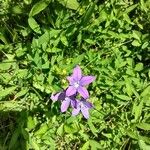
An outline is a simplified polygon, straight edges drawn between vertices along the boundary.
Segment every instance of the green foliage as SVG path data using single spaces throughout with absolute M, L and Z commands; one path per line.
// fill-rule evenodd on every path
M 13 1 L 0 0 L 1 4 L 0 9 L 0 15 L 1 19 L 0 26 L 0 123 L 0 149 L 20 150 L 25 149 L 45 150 L 49 149 L 53 150 L 58 149 L 78 149 L 85 150 L 110 149 L 114 150 L 121 149 L 139 149 L 148 150 L 150 146 L 150 67 L 149 63 L 150 61 L 150 4 L 148 0 L 133 1 L 113 0 L 109 1 L 73 0 L 45 0 L 37 1 L 27 0 L 21 1 L 11 0 Z M 90 101 L 96 106 L 90 112 L 90 120 L 84 120 L 81 115 L 72 118 L 70 109 L 67 113 L 60 113 L 60 103 L 53 103 L 50 99 L 51 94 L 67 87 L 67 82 L 66 78 L 78 63 L 85 74 L 91 74 L 96 76 L 96 81 L 88 88 L 91 96 Z

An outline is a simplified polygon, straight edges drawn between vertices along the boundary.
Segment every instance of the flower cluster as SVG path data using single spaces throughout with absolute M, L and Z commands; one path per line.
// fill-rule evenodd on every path
M 61 112 L 66 112 L 70 105 L 73 109 L 72 114 L 74 116 L 78 115 L 80 111 L 87 120 L 89 117 L 89 109 L 90 109 L 94 106 L 89 102 L 87 100 L 89 97 L 89 93 L 85 87 L 95 80 L 95 77 L 93 76 L 83 76 L 82 73 L 81 68 L 78 66 L 76 66 L 73 71 L 73 73 L 72 75 L 67 77 L 68 82 L 69 80 L 69 85 L 67 89 L 66 89 L 61 92 L 54 94 L 51 95 L 51 98 L 54 102 L 59 100 L 60 102 L 61 100 Z M 78 95 L 80 95 L 80 100 L 78 99 L 77 98 Z

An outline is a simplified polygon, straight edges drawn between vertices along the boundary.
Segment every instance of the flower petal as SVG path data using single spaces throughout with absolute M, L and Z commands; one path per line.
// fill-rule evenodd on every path
M 72 77 L 73 77 L 75 81 L 79 81 L 80 80 L 82 76 L 82 72 L 80 67 L 78 65 L 74 68 Z
M 81 86 L 80 86 L 77 91 L 79 92 L 84 99 L 87 99 L 89 96 L 89 94 L 86 88 Z
M 82 107 L 81 105 L 81 111 L 84 117 L 87 119 L 89 118 L 89 108 L 83 105 Z
M 70 103 L 71 100 L 68 98 L 66 98 L 63 102 L 62 100 L 61 108 L 61 112 L 63 112 L 67 111 L 68 107 L 69 107 Z
M 59 95 L 62 93 L 55 93 L 57 94 L 52 94 L 50 98 L 51 98 L 51 100 L 55 102 L 56 101 L 59 99 Z
M 66 91 L 66 96 L 70 96 L 75 94 L 76 92 L 76 88 L 72 86 L 69 86 L 67 90 Z
M 74 108 L 72 112 L 72 116 L 74 116 L 78 115 L 80 111 L 80 107 L 78 108 Z
M 76 99 L 71 99 L 71 104 L 72 108 L 77 108 L 77 103 Z
M 58 97 L 58 100 L 64 100 L 66 96 L 66 95 L 65 91 L 64 91 L 60 93 Z
M 93 106 L 92 103 L 86 101 L 82 102 L 84 103 L 84 105 L 90 109 L 94 107 Z
M 67 79 L 69 81 L 70 85 L 73 85 L 75 81 L 74 80 L 72 76 L 68 76 Z
M 88 85 L 89 84 L 95 80 L 95 77 L 93 76 L 85 76 L 81 78 L 80 83 L 82 86 Z

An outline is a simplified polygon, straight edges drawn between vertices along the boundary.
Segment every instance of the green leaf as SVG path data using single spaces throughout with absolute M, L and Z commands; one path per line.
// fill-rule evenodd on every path
M 7 70 L 11 68 L 9 67 L 11 67 L 13 63 L 10 63 L 9 61 L 5 61 L 1 63 L 0 64 L 0 70 Z
M 140 123 L 135 125 L 137 126 L 137 127 L 144 130 L 150 130 L 150 124 L 146 123 Z
M 32 138 L 32 140 L 30 137 L 30 144 L 31 144 L 33 149 L 36 150 L 40 150 L 41 149 L 39 144 Z
M 29 14 L 29 17 L 31 17 L 39 13 L 45 9 L 49 4 L 51 1 L 52 0 L 43 0 L 38 2 L 37 2 L 32 8 Z
M 144 97 L 148 95 L 150 95 L 150 84 L 149 87 L 148 85 L 140 95 L 140 97 Z
M 149 43 L 147 42 L 146 42 L 142 45 L 142 49 L 144 49 L 148 47 Z
M 15 99 L 17 99 L 17 98 L 22 96 L 26 94 L 28 91 L 28 89 L 26 88 L 22 88 L 20 92 L 19 92 L 15 95 Z
M 64 6 L 70 9 L 77 10 L 79 8 L 79 4 L 77 0 L 58 0 L 59 2 L 60 3 Z
M 82 19 L 81 25 L 84 27 L 85 25 L 86 27 L 86 25 L 90 20 L 90 18 L 93 12 L 95 7 L 95 3 L 92 3 L 87 10 L 84 15 Z
M 78 129 L 76 125 L 74 124 L 70 124 L 68 125 L 64 125 L 64 129 L 66 133 L 70 133 L 69 134 L 78 132 Z
M 68 41 L 66 37 L 67 36 L 62 35 L 64 36 L 61 36 L 61 42 L 66 46 L 68 46 Z
M 130 130 L 127 130 L 125 129 L 126 134 L 130 137 L 134 139 L 138 139 L 138 135 L 134 132 Z
M 94 140 L 90 140 L 89 143 L 90 141 L 91 150 L 103 149 L 102 148 L 102 147 L 98 142 Z
M 128 13 L 135 9 L 138 5 L 139 4 L 136 4 L 132 5 L 125 9 L 125 13 Z
M 55 47 L 51 48 L 47 48 L 46 51 L 50 53 L 57 53 L 62 51 L 62 49 Z
M 137 65 L 136 63 L 135 70 L 138 71 L 139 71 L 143 70 L 143 63 L 138 63 Z
M 17 87 L 18 86 L 12 86 L 14 87 L 10 87 L 0 91 L 0 97 L 4 97 L 12 93 Z
M 49 128 L 47 123 L 43 123 L 45 124 L 42 124 L 40 128 L 35 132 L 35 135 L 41 135 L 45 133 Z
M 126 77 L 125 79 L 126 89 L 127 94 L 131 97 L 133 95 L 133 91 L 134 89 L 131 83 L 131 80 L 130 79 Z
M 3 43 L 8 44 L 8 42 L 5 36 L 3 35 L 5 34 L 0 33 L 0 39 Z
M 79 149 L 81 150 L 88 150 L 90 145 L 89 141 L 87 141 L 87 142 L 83 144 L 82 148 Z
M 136 40 L 135 40 L 131 43 L 134 47 L 135 46 L 139 47 L 141 44 Z
M 141 36 L 141 32 L 134 30 L 133 31 L 133 37 L 139 41 L 140 41 Z
M 34 128 L 35 126 L 35 122 L 33 118 L 34 117 L 29 116 L 27 122 L 27 128 L 30 130 Z
M 4 110 L 6 112 L 13 111 L 17 112 L 18 111 L 22 111 L 25 107 L 24 108 L 23 103 L 15 101 L 1 101 L 0 106 L 0 111 L 1 109 L 4 113 Z
M 134 102 L 132 113 L 133 111 L 135 118 L 135 122 L 141 115 L 143 106 L 143 102 L 142 99 L 139 105 L 138 105 L 135 103 Z
M 50 39 L 50 35 L 48 31 L 46 31 L 43 35 L 39 37 L 38 41 L 38 45 L 42 46 L 41 45 L 43 44 L 47 44 L 48 43 Z M 46 46 L 47 46 L 48 45 L 46 45 Z
M 62 125 L 57 129 L 57 134 L 60 136 L 64 135 L 63 134 L 64 128 L 64 124 L 60 124 Z
M 90 129 L 95 136 L 97 136 L 97 132 L 99 132 L 97 130 L 90 119 L 88 120 L 88 124 L 90 128 Z
M 131 100 L 131 98 L 125 95 L 120 95 L 116 94 L 118 95 L 114 95 L 120 99 L 125 100 Z
M 138 139 L 141 140 L 142 140 L 147 143 L 150 144 L 150 138 L 146 136 L 143 136 L 139 135 Z
M 36 21 L 33 17 L 29 17 L 31 18 L 28 18 L 28 23 L 32 30 L 37 33 L 41 34 L 41 32 L 40 27 Z
M 139 145 L 142 150 L 150 150 L 150 145 L 147 145 L 143 140 L 139 140 Z
M 12 12 L 15 14 L 21 14 L 23 12 L 21 7 L 18 5 L 16 5 L 12 7 Z

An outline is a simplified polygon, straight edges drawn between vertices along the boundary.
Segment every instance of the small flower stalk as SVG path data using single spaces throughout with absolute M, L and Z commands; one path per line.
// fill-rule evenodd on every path
M 66 89 L 61 92 L 54 94 L 51 95 L 51 99 L 55 102 L 56 101 L 61 101 L 61 112 L 66 112 L 70 106 L 71 108 L 72 106 L 72 116 L 76 116 L 77 115 L 81 112 L 86 119 L 90 118 L 89 117 L 89 109 L 93 108 L 93 105 L 89 102 L 86 100 L 89 99 L 89 93 L 87 89 L 86 90 L 86 86 L 93 82 L 95 79 L 95 77 L 93 76 L 84 76 L 82 73 L 81 68 L 77 65 L 73 70 L 73 71 L 72 75 L 67 77 L 67 79 L 69 83 L 69 85 Z M 76 97 L 80 95 L 80 100 Z

